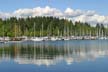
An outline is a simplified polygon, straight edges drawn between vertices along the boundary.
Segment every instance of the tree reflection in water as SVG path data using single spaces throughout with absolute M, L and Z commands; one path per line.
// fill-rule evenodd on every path
M 60 62 L 65 61 L 66 61 L 67 64 L 72 64 L 74 62 L 79 62 L 85 60 L 95 60 L 97 58 L 103 57 L 108 55 L 108 50 L 107 45 L 108 47 L 107 43 L 104 43 L 104 44 L 100 42 L 87 42 L 89 43 L 83 42 L 76 43 L 72 42 L 64 42 L 60 43 L 58 42 L 52 43 L 48 43 L 43 42 L 39 43 L 27 43 L 5 44 L 0 44 L 0 61 L 6 60 L 11 61 L 9 60 L 14 60 L 14 62 L 16 62 L 20 64 L 29 64 L 44 65 L 48 66 L 50 65 L 54 65 Z

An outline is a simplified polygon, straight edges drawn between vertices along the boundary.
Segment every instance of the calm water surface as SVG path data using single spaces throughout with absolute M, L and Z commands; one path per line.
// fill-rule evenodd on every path
M 0 44 L 0 72 L 108 72 L 108 40 L 73 40 L 71 41 L 67 41 L 45 42 L 30 42 L 14 43 Z

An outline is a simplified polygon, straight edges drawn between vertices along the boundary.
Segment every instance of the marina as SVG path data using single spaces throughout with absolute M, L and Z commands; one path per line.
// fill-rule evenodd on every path
M 17 42 L 30 41 L 39 42 L 42 41 L 40 42 L 45 41 L 63 41 L 67 40 L 65 41 L 74 40 L 107 40 L 108 38 L 108 37 L 103 37 L 89 36 L 77 36 L 63 37 L 30 37 L 22 36 L 24 37 L 20 37 L 16 38 L 16 41 L 13 37 L 13 39 L 8 37 L 0 37 L 0 43 L 13 42 Z
M 100 1 L 92 0 L 0 0 L 0 72 L 108 72 L 108 7 L 108 1 L 106 0 L 98 0 Z

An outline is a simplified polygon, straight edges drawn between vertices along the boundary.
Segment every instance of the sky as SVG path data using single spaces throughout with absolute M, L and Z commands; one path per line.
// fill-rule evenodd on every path
M 49 15 L 53 16 L 52 15 L 61 17 L 65 17 L 72 20 L 76 21 L 79 20 L 83 22 L 87 22 L 85 21 L 92 23 L 103 23 L 107 24 L 108 23 L 107 19 L 108 21 L 108 0 L 0 0 L 0 16 L 1 18 L 15 16 L 19 17 L 20 16 L 35 16 L 39 15 L 41 16 L 45 15 L 49 16 Z M 95 19 L 98 18 L 100 19 Z M 52 14 L 53 13 L 55 14 Z
M 107 6 L 108 8 L 108 0 L 0 0 L 0 11 L 7 12 L 11 12 L 21 8 L 33 8 L 38 6 L 42 7 L 47 6 L 49 6 L 61 9 L 62 10 L 63 10 L 68 7 L 75 9 L 88 10 L 94 10 L 99 13 L 104 15 L 108 15 L 108 11 Z

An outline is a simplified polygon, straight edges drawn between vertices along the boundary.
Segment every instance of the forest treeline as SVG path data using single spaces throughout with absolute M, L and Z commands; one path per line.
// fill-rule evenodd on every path
M 29 36 L 27 37 L 32 36 L 74 36 L 72 35 L 77 36 L 86 36 L 84 35 L 89 36 L 87 35 L 98 36 L 96 35 L 101 36 L 99 35 L 107 36 L 108 34 L 108 28 L 104 27 L 104 25 L 102 24 L 97 24 L 95 27 L 90 25 L 89 23 L 83 23 L 79 21 L 80 22 L 73 22 L 66 19 L 61 19 L 54 17 L 32 17 L 22 18 L 10 17 L 12 18 L 4 19 L 6 20 L 0 19 L 0 35 L 1 37 L 4 36 L 14 37 L 19 36 Z

